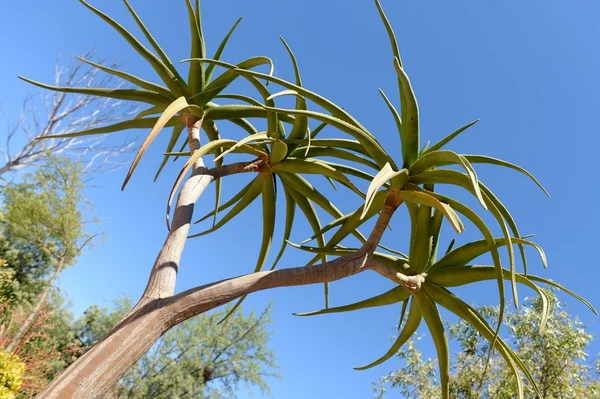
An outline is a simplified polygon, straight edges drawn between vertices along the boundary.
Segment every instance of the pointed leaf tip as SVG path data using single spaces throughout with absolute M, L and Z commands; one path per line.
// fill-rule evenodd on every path
M 408 178 L 408 172 L 405 168 L 399 171 L 394 171 L 392 167 L 388 162 L 384 166 L 372 181 L 368 188 L 368 190 L 365 199 L 365 204 L 360 217 L 361 221 L 367 213 L 374 199 L 375 195 L 379 189 L 388 181 L 394 178 L 403 174 Z

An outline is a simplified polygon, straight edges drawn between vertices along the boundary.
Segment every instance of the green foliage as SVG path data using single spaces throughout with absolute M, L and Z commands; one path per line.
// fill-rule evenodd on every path
M 217 324 L 224 316 L 227 310 L 197 316 L 182 323 L 166 333 L 122 378 L 111 390 L 115 398 L 165 398 L 182 397 L 225 398 L 234 397 L 241 384 L 256 387 L 265 393 L 269 391 L 266 381 L 266 377 L 275 376 L 276 367 L 274 354 L 267 346 L 270 335 L 266 327 L 271 323 L 269 307 L 262 314 L 251 313 L 246 316 L 240 311 L 232 315 L 225 323 Z M 74 326 L 78 336 L 85 345 L 92 345 L 109 331 L 132 308 L 128 297 L 116 301 L 113 311 L 95 306 L 87 309 Z
M 7 185 L 3 192 L 3 213 L 1 222 L 4 233 L 16 247 L 22 248 L 25 253 L 34 254 L 37 259 L 48 259 L 46 270 L 36 270 L 28 278 L 37 279 L 57 267 L 59 262 L 63 263 L 62 267 L 72 265 L 80 251 L 81 245 L 89 236 L 84 232 L 82 215 L 80 207 L 84 201 L 82 194 L 83 184 L 81 180 L 82 165 L 64 158 L 51 157 L 48 163 L 34 172 L 23 175 L 22 181 Z M 21 270 L 20 273 L 28 273 L 28 270 Z
M 530 371 L 544 398 L 591 398 L 600 396 L 600 375 L 596 366 L 589 358 L 588 351 L 592 337 L 578 319 L 567 312 L 566 305 L 558 301 L 554 293 L 549 292 L 550 310 L 545 332 L 539 332 L 540 312 L 543 305 L 540 298 L 527 300 L 518 312 L 507 312 L 505 324 L 504 338 L 519 356 Z M 489 344 L 469 323 L 462 320 L 447 327 L 450 338 L 460 346 L 460 350 L 451 362 L 452 376 L 450 386 L 450 396 L 468 399 L 503 398 L 513 398 L 518 393 L 515 377 L 498 352 L 494 351 L 488 365 L 487 360 Z M 397 390 L 406 398 L 441 398 L 434 359 L 423 359 L 423 355 L 416 347 L 416 340 L 412 340 L 396 354 L 405 363 L 401 368 L 382 377 L 379 383 L 374 386 L 376 398 L 382 399 L 388 390 Z M 477 309 L 488 320 L 498 319 L 498 308 L 489 306 Z M 536 398 L 536 393 L 531 384 L 526 382 L 524 389 L 525 398 Z
M 78 338 L 84 346 L 89 347 L 93 345 L 100 339 L 123 318 L 132 307 L 131 300 L 127 297 L 122 297 L 113 302 L 114 308 L 111 312 L 106 308 L 101 308 L 97 305 L 93 305 L 86 309 L 81 317 L 75 322 L 74 329 Z
M 0 398 L 7 399 L 14 399 L 21 385 L 22 381 L 22 376 L 25 370 L 25 364 L 18 359 L 18 357 L 0 350 Z
M 80 354 L 81 344 L 77 339 L 72 328 L 72 316 L 66 311 L 64 300 L 52 287 L 54 280 L 63 269 L 74 264 L 84 245 L 89 244 L 92 237 L 84 231 L 83 207 L 86 203 L 82 195 L 81 165 L 64 158 L 58 158 L 48 154 L 47 162 L 36 170 L 19 176 L 18 180 L 6 185 L 2 193 L 2 210 L 0 216 L 0 257 L 3 261 L 0 271 L 0 303 L 1 307 L 0 322 L 1 328 L 0 347 L 10 349 L 27 366 L 23 375 L 23 395 L 33 395 L 48 383 Z
M 489 341 L 490 347 L 498 349 L 515 377 L 514 395 L 522 399 L 524 392 L 522 377 L 528 380 L 536 394 L 541 395 L 527 366 L 515 351 L 498 335 L 504 319 L 506 298 L 504 280 L 510 280 L 515 306 L 518 306 L 517 283 L 533 289 L 540 295 L 541 304 L 538 310 L 540 329 L 544 329 L 549 310 L 547 294 L 535 284 L 548 281 L 540 277 L 528 275 L 524 245 L 530 245 L 537 249 L 545 267 L 546 261 L 544 253 L 539 245 L 523 239 L 514 220 L 504 205 L 492 191 L 479 180 L 474 164 L 486 163 L 512 169 L 525 175 L 544 190 L 537 180 L 525 170 L 508 162 L 485 156 L 461 154 L 445 149 L 449 142 L 475 123 L 469 123 L 427 149 L 420 149 L 419 114 L 417 100 L 401 58 L 394 32 L 378 0 L 375 1 L 392 46 L 394 67 L 397 74 L 401 100 L 400 113 L 382 92 L 385 101 L 395 121 L 402 146 L 402 169 L 397 168 L 386 151 L 381 155 L 373 145 L 369 154 L 378 164 L 380 170 L 375 177 L 353 175 L 371 181 L 364 205 L 351 214 L 340 216 L 332 224 L 341 226 L 337 233 L 330 238 L 324 250 L 305 246 L 300 248 L 310 252 L 342 254 L 345 248 L 338 245 L 349 233 L 356 231 L 369 213 L 376 214 L 387 207 L 405 204 L 411 219 L 411 230 L 408 255 L 389 256 L 386 264 L 402 265 L 397 278 L 412 291 L 408 298 L 401 293 L 384 301 L 380 299 L 387 293 L 335 310 L 348 311 L 400 302 L 404 313 L 408 308 L 407 321 L 394 344 L 383 356 L 358 370 L 373 367 L 392 357 L 410 338 L 424 319 L 433 338 L 438 355 L 441 394 L 442 398 L 450 398 L 449 360 L 450 356 L 444 327 L 439 312 L 440 305 L 457 315 Z M 447 288 L 473 284 L 485 280 L 497 280 L 499 305 L 495 328 L 478 312 L 453 293 Z M 461 218 L 467 218 L 483 236 L 484 240 L 466 244 L 439 258 L 438 249 L 444 217 L 458 234 L 465 230 Z M 463 189 L 479 202 L 484 211 L 489 211 L 502 233 L 502 237 L 494 237 L 492 228 L 479 214 L 457 199 L 441 194 L 438 190 L 446 186 Z M 369 140 L 361 140 L 356 126 L 349 126 L 331 117 L 306 113 L 311 117 L 327 123 L 353 136 L 368 150 Z M 474 266 L 470 263 L 488 252 L 493 260 L 491 266 Z M 523 266 L 523 273 L 517 273 L 514 246 L 518 246 Z M 508 254 L 508 269 L 504 264 L 498 246 L 506 246 Z M 581 300 L 595 312 L 591 304 L 561 286 L 557 286 Z M 373 201 L 382 189 L 386 200 Z M 334 108 L 320 104 L 333 114 Z M 327 225 L 316 237 L 331 228 Z M 309 314 L 323 314 L 329 311 L 320 311 Z
M 51 270 L 51 258 L 49 254 L 42 251 L 39 246 L 32 243 L 21 240 L 15 240 L 8 236 L 5 228 L 6 224 L 2 215 L 0 212 L 0 259 L 4 260 L 4 264 L 0 269 L 1 278 L 0 281 L 0 303 L 8 305 L 25 302 L 30 304 L 37 297 L 43 286 L 42 281 Z
M 4 259 L 0 258 L 0 303 L 6 307 L 17 299 L 19 283 L 14 279 L 15 271 L 9 267 L 8 262 Z

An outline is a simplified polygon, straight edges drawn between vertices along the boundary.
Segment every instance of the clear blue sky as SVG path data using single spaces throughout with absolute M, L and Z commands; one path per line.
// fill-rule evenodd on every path
M 422 117 L 422 140 L 434 141 L 477 117 L 482 122 L 451 145 L 458 152 L 487 154 L 515 162 L 533 172 L 553 195 L 550 200 L 521 175 L 492 168 L 482 168 L 479 177 L 496 191 L 518 221 L 523 234 L 536 233 L 535 240 L 546 249 L 550 268 L 544 272 L 532 253 L 530 271 L 555 279 L 574 289 L 598 307 L 597 226 L 600 220 L 594 208 L 599 201 L 597 154 L 598 139 L 600 4 L 592 0 L 564 1 L 382 1 L 399 39 L 404 63 L 417 94 Z M 203 0 L 203 16 L 210 54 L 238 16 L 245 16 L 223 59 L 234 62 L 255 54 L 273 57 L 278 75 L 291 79 L 289 60 L 276 35 L 283 35 L 297 54 L 305 85 L 340 104 L 376 134 L 390 152 L 400 153 L 393 121 L 376 90 L 380 87 L 397 100 L 396 85 L 388 41 L 372 0 L 219 1 Z M 330 317 L 296 318 L 290 314 L 322 307 L 321 287 L 305 287 L 258 293 L 246 302 L 246 309 L 261 308 L 270 301 L 275 301 L 272 346 L 277 354 L 284 379 L 271 382 L 274 398 L 369 398 L 372 381 L 398 364 L 393 361 L 363 373 L 351 369 L 374 359 L 387 350 L 400 309 L 392 307 Z M 136 298 L 145 286 L 147 275 L 165 235 L 164 214 L 166 197 L 180 165 L 168 168 L 156 184 L 151 181 L 163 143 L 157 143 L 144 159 L 125 192 L 119 192 L 125 170 L 97 177 L 94 183 L 103 187 L 86 191 L 95 204 L 108 240 L 84 255 L 78 265 L 64 273 L 59 284 L 73 302 L 76 314 L 92 304 L 106 305 L 122 293 Z M 57 0 L 50 2 L 24 0 L 4 3 L 0 15 L 0 47 L 4 56 L 0 68 L 0 101 L 5 111 L 16 119 L 22 97 L 37 90 L 16 79 L 17 74 L 51 82 L 55 57 L 61 52 L 65 61 L 95 45 L 98 55 L 124 61 L 126 70 L 153 79 L 151 72 L 119 36 L 76 1 Z M 250 271 L 254 264 L 259 235 L 249 227 L 260 222 L 258 206 L 251 208 L 235 223 L 208 237 L 189 241 L 182 262 L 178 290 Z M 187 18 L 183 1 L 131 0 L 173 61 L 188 57 Z M 331 286 L 332 304 L 343 304 L 384 290 L 390 284 L 376 276 L 364 274 Z M 129 27 L 134 27 L 121 2 L 93 2 Z M 600 330 L 598 319 L 572 299 L 562 296 L 595 334 Z M 405 214 L 394 222 L 396 234 L 389 234 L 385 241 L 405 251 Z M 466 292 L 472 303 L 487 304 L 496 300 L 486 284 Z M 299 265 L 308 257 L 290 250 L 281 266 Z M 225 195 L 249 177 L 235 178 L 225 182 Z M 297 242 L 309 235 L 302 224 L 292 234 Z M 472 227 L 458 241 L 477 238 Z M 204 209 L 212 203 L 211 194 L 199 203 Z M 426 336 L 422 347 L 431 356 L 431 344 Z M 357 201 L 341 205 L 345 211 L 357 206 Z M 600 352 L 600 340 L 593 345 L 593 353 Z

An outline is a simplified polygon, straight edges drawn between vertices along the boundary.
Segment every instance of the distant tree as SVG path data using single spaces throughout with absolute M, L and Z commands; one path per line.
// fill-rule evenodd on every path
M 549 292 L 550 312 L 545 331 L 539 332 L 540 312 L 542 304 L 539 298 L 527 301 L 518 312 L 508 312 L 506 320 L 506 341 L 521 358 L 533 376 L 544 398 L 600 398 L 600 363 L 590 360 L 588 352 L 592 337 L 578 319 L 567 312 L 566 305 L 558 301 L 557 296 Z M 448 326 L 449 336 L 459 344 L 462 350 L 453 358 L 450 391 L 450 397 L 469 399 L 500 398 L 514 398 L 517 391 L 515 377 L 496 350 L 492 354 L 488 365 L 489 343 L 476 330 L 463 321 Z M 389 389 L 398 390 L 404 398 L 442 398 L 435 370 L 435 360 L 425 359 L 416 346 L 415 341 L 411 340 L 408 345 L 398 352 L 397 357 L 404 361 L 403 367 L 382 377 L 379 383 L 375 385 L 375 398 L 382 399 Z M 479 312 L 490 320 L 498 319 L 498 307 L 480 307 Z M 525 383 L 525 398 L 537 398 L 531 384 Z
M 50 156 L 68 157 L 81 162 L 86 171 L 106 171 L 122 165 L 119 156 L 132 151 L 134 141 L 110 142 L 105 134 L 88 137 L 61 137 L 44 140 L 40 139 L 53 135 L 58 135 L 91 128 L 107 123 L 115 122 L 130 115 L 136 109 L 121 103 L 87 95 L 78 95 L 67 98 L 66 93 L 43 94 L 37 102 L 32 95 L 24 99 L 21 113 L 15 124 L 9 115 L 3 115 L 6 120 L 5 137 L 0 145 L 0 179 L 5 179 L 13 173 L 24 168 L 33 168 L 43 165 Z M 118 86 L 119 82 L 112 76 L 99 76 L 98 69 L 79 60 L 65 65 L 55 64 L 55 84 L 69 87 L 82 86 L 89 88 Z M 80 59 L 93 59 L 93 52 L 89 50 Z M 103 60 L 97 60 L 98 64 L 103 64 Z
M 17 328 L 6 348 L 8 352 L 12 351 L 30 328 L 48 299 L 52 287 L 61 272 L 67 267 L 73 265 L 83 249 L 92 242 L 94 235 L 88 234 L 84 228 L 84 220 L 81 208 L 84 203 L 81 164 L 67 159 L 50 156 L 45 164 L 36 170 L 23 175 L 19 183 L 9 183 L 2 192 L 3 208 L 0 223 L 4 244 L 0 249 L 8 266 L 13 270 L 12 285 L 18 284 L 22 292 L 20 296 L 28 300 L 22 302 L 28 315 Z
M 169 331 L 131 368 L 111 390 L 105 398 L 165 398 L 235 398 L 237 390 L 241 384 L 268 392 L 267 377 L 276 376 L 276 366 L 274 353 L 268 348 L 269 334 L 267 327 L 271 321 L 269 317 L 270 307 L 259 314 L 250 313 L 247 317 L 241 311 L 234 314 L 224 323 L 218 324 L 225 314 L 224 310 L 198 316 L 188 320 Z M 92 305 L 75 324 L 75 332 L 84 345 L 91 346 L 107 333 L 131 308 L 131 301 L 126 297 L 115 302 L 115 309 L 111 311 Z
M 24 306 L 10 311 L 10 319 L 3 319 L 0 329 L 0 353 L 6 353 L 14 360 L 24 365 L 24 370 L 20 377 L 19 387 L 14 391 L 16 398 L 31 398 L 37 394 L 59 373 L 83 353 L 83 347 L 76 337 L 73 327 L 72 315 L 65 309 L 64 300 L 54 291 L 46 304 L 40 307 L 36 317 L 19 339 L 17 344 L 10 352 L 6 352 L 6 347 L 18 331 L 14 326 L 19 326 L 28 320 L 30 313 L 30 308 Z

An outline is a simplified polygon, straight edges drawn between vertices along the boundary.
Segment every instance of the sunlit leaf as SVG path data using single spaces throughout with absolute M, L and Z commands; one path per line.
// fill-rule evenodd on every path
M 402 286 L 398 286 L 384 293 L 368 299 L 344 306 L 336 307 L 303 313 L 293 313 L 297 316 L 308 316 L 352 311 L 374 307 L 384 306 L 400 302 L 406 300 L 411 294 L 409 290 Z

